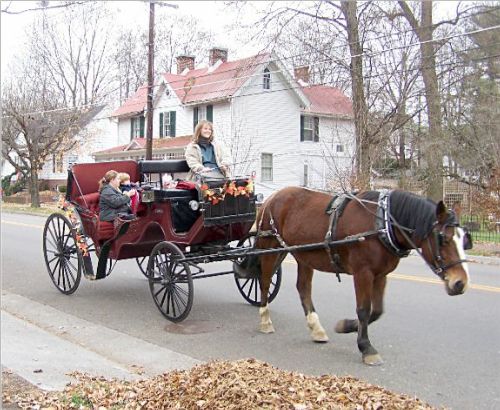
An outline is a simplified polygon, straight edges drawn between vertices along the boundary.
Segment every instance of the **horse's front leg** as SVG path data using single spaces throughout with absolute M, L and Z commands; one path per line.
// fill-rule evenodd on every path
M 374 282 L 372 271 L 364 271 L 354 275 L 354 281 L 357 305 L 358 327 L 358 334 L 357 341 L 358 347 L 362 354 L 363 362 L 369 365 L 378 365 L 382 363 L 382 359 L 375 348 L 372 346 L 368 336 L 368 326 L 371 314 L 372 295 Z
M 298 263 L 298 273 L 296 286 L 300 296 L 302 305 L 306 316 L 308 326 L 310 330 L 313 341 L 320 343 L 328 342 L 329 338 L 319 320 L 319 317 L 315 311 L 312 300 L 312 285 L 313 269 L 299 262 Z
M 260 317 L 260 331 L 263 333 L 274 333 L 275 331 L 274 327 L 271 320 L 270 313 L 268 305 L 268 298 L 270 285 L 272 277 L 274 272 L 273 269 L 277 259 L 276 255 L 265 255 L 260 257 L 261 267 L 260 287 L 261 291 L 261 303 L 259 311 Z

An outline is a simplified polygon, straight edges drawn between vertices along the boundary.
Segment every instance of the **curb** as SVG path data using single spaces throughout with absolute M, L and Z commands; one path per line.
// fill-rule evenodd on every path
M 66 384 L 74 380 L 67 374 L 76 370 L 97 376 L 116 377 L 129 380 L 149 377 L 176 369 L 188 369 L 202 362 L 191 357 L 106 327 L 98 325 L 19 295 L 3 291 L 1 304 L 2 331 L 1 362 L 3 366 L 32 384 L 45 390 L 62 390 Z

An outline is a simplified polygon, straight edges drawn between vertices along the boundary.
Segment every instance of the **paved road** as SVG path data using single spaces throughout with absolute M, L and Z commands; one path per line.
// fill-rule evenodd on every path
M 288 262 L 284 264 L 284 279 L 280 293 L 270 307 L 276 334 L 264 335 L 258 332 L 258 310 L 246 304 L 238 293 L 232 277 L 226 276 L 195 281 L 194 306 L 188 319 L 180 325 L 174 325 L 165 320 L 156 309 L 149 293 L 147 282 L 132 261 L 120 261 L 110 278 L 95 282 L 83 281 L 76 293 L 69 297 L 61 294 L 54 288 L 47 274 L 43 261 L 41 237 L 44 218 L 24 215 L 2 214 L 2 289 L 9 295 L 19 295 L 60 312 L 61 320 L 69 315 L 113 332 L 200 360 L 254 357 L 267 361 L 281 368 L 311 374 L 349 374 L 403 393 L 415 395 L 435 405 L 443 405 L 458 409 L 500 409 L 499 385 L 500 379 L 500 266 L 476 264 L 470 264 L 473 286 L 464 296 L 448 297 L 442 286 L 417 257 L 410 257 L 403 261 L 389 281 L 386 299 L 386 314 L 370 327 L 371 340 L 386 361 L 381 367 L 370 368 L 362 364 L 354 335 L 337 335 L 333 331 L 336 320 L 354 315 L 354 298 L 352 280 L 346 276 L 339 285 L 334 275 L 316 273 L 313 294 L 317 311 L 331 339 L 330 343 L 320 345 L 311 343 L 295 287 L 295 265 Z M 227 270 L 227 263 L 217 263 L 208 267 L 207 271 Z M 104 345 L 108 340 L 92 341 Z

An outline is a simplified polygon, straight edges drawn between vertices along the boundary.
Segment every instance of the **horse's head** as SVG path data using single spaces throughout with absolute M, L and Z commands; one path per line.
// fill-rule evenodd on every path
M 422 244 L 422 252 L 425 259 L 431 266 L 434 272 L 444 281 L 446 290 L 449 295 L 458 295 L 464 293 L 467 288 L 469 281 L 468 267 L 464 250 L 472 248 L 472 240 L 470 234 L 460 227 L 454 213 L 447 210 L 443 202 L 441 200 L 436 207 L 436 221 L 430 234 Z

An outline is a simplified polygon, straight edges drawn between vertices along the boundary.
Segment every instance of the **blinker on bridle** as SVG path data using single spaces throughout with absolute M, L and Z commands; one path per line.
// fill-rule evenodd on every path
M 456 228 L 459 227 L 459 223 L 444 223 L 440 231 L 437 228 L 438 222 L 436 221 L 433 226 L 432 232 L 434 236 L 436 246 L 433 247 L 428 240 L 427 243 L 433 257 L 432 265 L 429 265 L 433 272 L 442 279 L 444 279 L 444 272 L 454 266 L 467 262 L 467 259 L 460 259 L 445 265 L 441 255 L 440 250 L 447 242 L 445 231 L 447 227 L 452 227 Z M 464 250 L 472 249 L 472 239 L 470 233 L 464 229 Z

